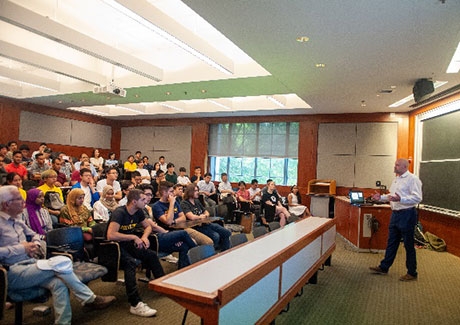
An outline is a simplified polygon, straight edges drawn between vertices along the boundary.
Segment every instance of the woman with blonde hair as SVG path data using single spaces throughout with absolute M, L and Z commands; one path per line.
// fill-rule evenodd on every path
M 84 190 L 77 188 L 71 190 L 67 196 L 67 203 L 61 210 L 59 217 L 60 222 L 69 226 L 77 226 L 82 228 L 85 240 L 87 241 L 92 239 L 92 231 L 91 227 L 97 223 L 93 219 L 90 212 L 87 207 L 83 204 L 85 195 Z

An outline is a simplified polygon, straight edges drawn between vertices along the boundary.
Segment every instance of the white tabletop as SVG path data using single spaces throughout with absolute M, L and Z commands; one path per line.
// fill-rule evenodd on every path
M 293 244 L 301 238 L 330 221 L 328 218 L 310 217 L 296 223 L 290 224 L 279 230 L 219 256 L 193 268 L 162 281 L 163 283 L 182 287 L 207 293 L 212 293 L 234 280 L 241 275 L 253 268 L 280 251 Z

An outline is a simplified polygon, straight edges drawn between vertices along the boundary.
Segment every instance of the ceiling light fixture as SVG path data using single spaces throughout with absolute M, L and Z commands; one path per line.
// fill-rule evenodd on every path
M 163 103 L 161 103 L 160 106 L 164 106 L 163 107 L 172 109 L 178 111 L 184 111 L 184 109 L 182 108 L 177 107 L 169 104 Z
M 55 92 L 59 91 L 60 85 L 57 81 L 33 75 L 22 73 L 18 71 L 8 68 L 4 67 L 0 67 L 0 76 L 7 80 L 11 80 L 27 85 L 34 87 L 43 89 Z
M 119 105 L 108 105 L 108 107 L 112 107 L 117 109 L 121 109 L 127 111 L 139 114 L 145 114 L 145 112 L 128 107 Z
M 102 112 L 85 108 L 79 107 L 69 107 L 68 109 L 82 112 L 87 113 L 93 115 L 106 116 L 110 115 L 110 114 L 106 112 Z
M 448 67 L 446 71 L 446 73 L 458 73 L 460 70 L 460 41 L 455 52 Z
M 193 48 L 181 40 L 177 38 L 148 20 L 140 16 L 126 7 L 112 0 L 101 0 L 105 3 L 121 13 L 161 36 L 172 43 L 193 55 L 204 62 L 218 70 L 224 73 L 230 75 L 234 73 L 223 66 L 197 50 Z
M 309 38 L 305 36 L 299 36 L 301 37 L 297 37 L 296 41 L 302 43 L 308 42 L 309 40 Z
M 398 107 L 414 99 L 414 98 L 413 94 L 410 95 L 388 106 L 393 108 Z M 437 81 L 435 82 L 434 83 L 434 87 L 435 89 L 440 87 L 448 83 L 447 81 Z
M 207 101 L 215 105 L 228 110 L 231 110 L 231 107 L 225 105 L 214 100 L 208 99 Z
M 285 108 L 286 106 L 286 105 L 276 98 L 272 96 L 266 96 L 267 99 L 281 108 Z
M 314 65 L 316 66 L 314 67 L 319 68 L 325 68 L 325 64 L 323 63 L 318 63 Z

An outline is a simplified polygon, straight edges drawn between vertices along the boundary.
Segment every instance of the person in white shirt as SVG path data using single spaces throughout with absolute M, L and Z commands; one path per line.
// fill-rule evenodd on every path
M 99 180 L 97 183 L 96 187 L 97 193 L 98 191 L 101 196 L 105 186 L 108 185 L 112 186 L 114 193 L 114 197 L 117 201 L 121 199 L 122 199 L 122 193 L 120 183 L 117 181 L 118 177 L 118 172 L 117 168 L 111 167 L 107 168 L 105 173 L 106 175 L 106 179 Z
M 164 171 L 166 174 L 167 170 L 167 163 L 165 162 L 165 158 L 164 156 L 160 156 L 159 159 L 159 165 L 160 169 Z
M 177 184 L 184 185 L 182 186 L 186 186 L 192 183 L 186 174 L 186 168 L 184 167 L 180 167 L 179 170 L 179 175 L 177 178 Z
M 390 202 L 392 213 L 389 226 L 389 231 L 387 245 L 385 252 L 385 256 L 378 266 L 369 268 L 374 273 L 383 274 L 387 274 L 395 259 L 402 238 L 406 252 L 406 261 L 407 273 L 399 278 L 402 281 L 412 281 L 418 278 L 414 237 L 415 226 L 418 221 L 418 216 L 416 207 L 422 200 L 422 184 L 419 178 L 408 171 L 409 161 L 401 158 L 395 161 L 394 170 L 396 177 L 390 187 L 388 194 L 384 195 L 376 193 L 371 197 L 377 201 Z
M 251 181 L 251 185 L 249 189 L 248 188 L 250 195 L 250 200 L 255 204 L 260 205 L 261 195 L 262 197 L 262 192 L 260 188 L 258 187 L 258 183 L 257 179 L 254 179 Z
M 141 183 L 143 184 L 151 184 L 151 177 L 148 170 L 146 169 L 144 169 L 144 165 L 145 165 L 143 160 L 139 160 L 139 161 L 137 164 L 138 167 L 137 170 L 140 173 L 142 181 L 141 179 Z
M 199 190 L 199 194 L 202 195 L 207 206 L 215 207 L 217 203 L 217 192 L 214 183 L 211 181 L 212 175 L 211 173 L 206 173 L 203 180 L 199 181 L 197 184 L 197 186 Z

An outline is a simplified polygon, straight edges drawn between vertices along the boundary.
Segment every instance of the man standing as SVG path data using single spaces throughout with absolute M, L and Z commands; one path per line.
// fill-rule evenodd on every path
M 5 186 L 0 189 L 0 261 L 8 270 L 8 291 L 13 292 L 19 290 L 23 291 L 35 287 L 41 287 L 50 290 L 53 297 L 53 303 L 55 315 L 55 324 L 71 324 L 72 314 L 69 293 L 69 288 L 83 305 L 97 309 L 106 308 L 117 299 L 112 296 L 97 296 L 73 274 L 71 263 L 67 272 L 61 272 L 50 269 L 42 269 L 46 260 L 41 260 L 40 266 L 32 256 L 38 249 L 39 236 L 34 232 L 22 221 L 20 216 L 24 206 L 24 202 L 16 186 Z M 32 239 L 29 243 L 26 238 L 30 236 Z
M 107 239 L 119 242 L 121 256 L 120 261 L 124 271 L 126 291 L 130 305 L 130 312 L 135 315 L 146 317 L 152 316 L 156 314 L 156 310 L 151 308 L 141 300 L 136 281 L 136 271 L 139 259 L 152 271 L 155 278 L 163 277 L 164 273 L 157 255 L 154 251 L 148 249 L 150 245 L 149 236 L 152 230 L 148 222 L 145 218 L 143 210 L 146 204 L 147 199 L 142 190 L 134 189 L 128 193 L 126 206 L 118 207 L 112 214 L 107 231 Z M 137 224 L 141 224 L 144 228 L 144 232 L 140 238 L 134 234 L 134 230 Z
M 422 184 L 418 177 L 408 171 L 409 161 L 401 158 L 395 161 L 394 172 L 396 176 L 390 187 L 390 193 L 386 195 L 374 194 L 373 199 L 378 201 L 389 202 L 393 211 L 390 219 L 388 240 L 385 255 L 379 266 L 374 267 L 370 267 L 370 270 L 379 274 L 387 274 L 389 269 L 393 263 L 402 237 L 406 253 L 406 260 L 407 274 L 400 277 L 400 281 L 408 281 L 417 280 L 416 259 L 416 254 L 414 244 L 414 230 L 418 218 L 416 209 L 416 205 L 422 201 Z

